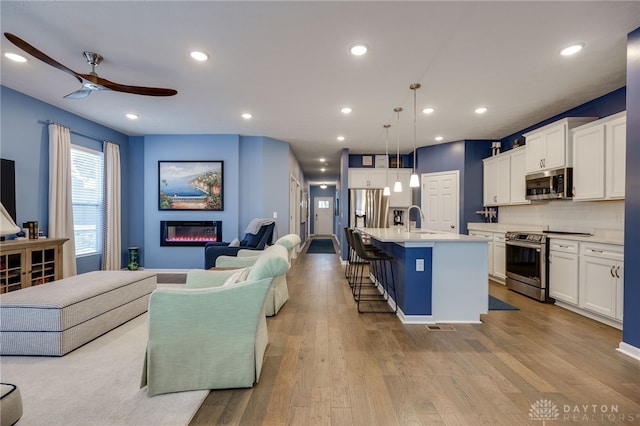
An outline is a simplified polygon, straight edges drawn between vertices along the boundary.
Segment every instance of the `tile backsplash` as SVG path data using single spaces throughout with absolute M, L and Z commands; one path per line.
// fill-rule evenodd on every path
M 604 231 L 624 231 L 624 201 L 575 202 L 568 200 L 554 200 L 548 202 L 517 206 L 503 206 L 499 208 L 499 223 L 533 225 L 548 225 L 549 230 L 594 233 L 598 234 Z

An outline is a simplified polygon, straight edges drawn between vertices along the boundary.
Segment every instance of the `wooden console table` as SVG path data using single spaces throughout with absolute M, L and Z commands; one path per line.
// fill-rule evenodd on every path
M 69 239 L 63 238 L 41 238 L 35 239 L 12 240 L 0 242 L 0 293 L 4 293 L 57 280 L 62 278 L 62 256 L 63 244 Z

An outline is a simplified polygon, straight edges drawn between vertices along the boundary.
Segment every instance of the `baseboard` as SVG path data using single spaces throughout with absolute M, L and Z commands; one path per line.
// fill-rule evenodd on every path
M 636 360 L 640 361 L 640 348 L 638 348 L 629 344 L 624 342 L 620 342 L 619 346 L 616 350 Z

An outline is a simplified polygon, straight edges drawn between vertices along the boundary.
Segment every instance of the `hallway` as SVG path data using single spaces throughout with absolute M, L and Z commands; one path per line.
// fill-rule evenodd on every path
M 517 311 L 491 311 L 482 317 L 482 324 L 453 324 L 453 331 L 430 331 L 426 325 L 403 325 L 396 316 L 388 314 L 358 314 L 338 254 L 306 254 L 306 246 L 294 261 L 288 276 L 290 298 L 277 315 L 267 319 L 270 341 L 259 383 L 254 388 L 212 391 L 190 424 L 195 425 L 235 424 L 240 425 L 507 425 L 542 424 L 543 420 L 575 424 L 606 424 L 637 423 L 640 419 L 640 363 L 615 351 L 621 339 L 620 331 L 552 305 L 542 304 L 507 290 L 504 286 L 491 282 L 489 293 L 521 309 Z

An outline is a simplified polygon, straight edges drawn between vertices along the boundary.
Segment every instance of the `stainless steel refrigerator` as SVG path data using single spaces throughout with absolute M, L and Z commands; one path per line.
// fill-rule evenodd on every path
M 389 196 L 383 196 L 383 189 L 349 189 L 349 227 L 354 228 L 358 227 L 383 228 L 389 227 L 388 215 L 389 213 Z

